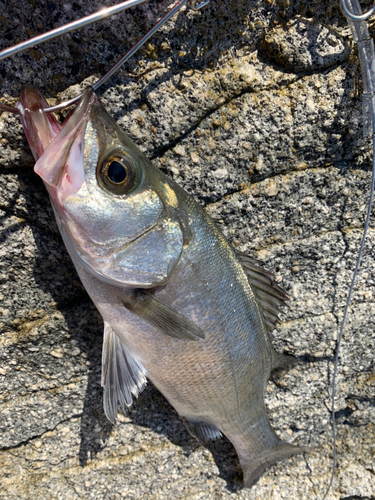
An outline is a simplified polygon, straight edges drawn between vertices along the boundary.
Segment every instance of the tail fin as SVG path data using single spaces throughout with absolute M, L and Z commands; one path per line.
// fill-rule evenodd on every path
M 251 460 L 239 456 L 240 461 L 243 472 L 244 482 L 245 487 L 249 488 L 257 482 L 266 469 L 277 462 L 295 455 L 311 451 L 310 447 L 296 446 L 280 441 L 275 447 L 267 450 L 255 459 Z

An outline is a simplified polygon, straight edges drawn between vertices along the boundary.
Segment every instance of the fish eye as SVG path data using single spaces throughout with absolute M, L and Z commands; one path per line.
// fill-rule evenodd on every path
M 121 184 L 125 182 L 128 175 L 126 167 L 120 162 L 116 160 L 112 160 L 107 169 L 107 176 L 110 181 L 115 184 Z
M 133 160 L 129 156 L 125 154 L 111 156 L 100 164 L 98 174 L 98 180 L 101 187 L 112 194 L 122 195 L 128 193 L 135 186 L 136 180 L 136 167 Z

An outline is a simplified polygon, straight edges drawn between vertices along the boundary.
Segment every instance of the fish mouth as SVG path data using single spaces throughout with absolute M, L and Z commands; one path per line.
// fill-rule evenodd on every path
M 35 160 L 37 161 L 52 140 L 61 130 L 61 126 L 52 113 L 45 113 L 44 109 L 49 107 L 43 96 L 36 87 L 30 86 L 22 86 L 20 96 L 16 106 L 20 111 L 20 116 L 24 131 L 26 136 Z
M 31 149 L 36 160 L 34 170 L 42 179 L 48 187 L 56 191 L 61 202 L 70 194 L 78 191 L 84 182 L 83 157 L 83 141 L 91 106 L 96 97 L 92 88 L 86 89 L 74 110 L 66 119 L 61 126 L 52 114 L 44 111 L 48 105 L 38 90 L 34 87 L 27 86 L 22 89 L 20 99 L 17 105 L 21 112 L 21 120 Z

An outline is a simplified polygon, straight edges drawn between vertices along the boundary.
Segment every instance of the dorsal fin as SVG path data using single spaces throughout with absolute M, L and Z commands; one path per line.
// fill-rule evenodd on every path
M 259 307 L 262 312 L 265 322 L 270 333 L 274 329 L 280 313 L 281 312 L 280 308 L 285 305 L 290 298 L 284 290 L 275 283 L 273 274 L 261 267 L 258 260 L 236 250 L 234 250 L 243 267 L 253 291 L 257 299 Z

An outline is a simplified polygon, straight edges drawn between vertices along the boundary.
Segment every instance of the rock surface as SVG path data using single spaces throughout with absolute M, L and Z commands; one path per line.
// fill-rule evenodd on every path
M 314 447 L 310 453 L 274 465 L 250 491 L 242 488 L 239 464 L 231 445 L 223 439 L 205 449 L 189 436 L 178 416 L 150 383 L 131 411 L 112 426 L 103 415 L 100 381 L 102 323 L 79 281 L 61 241 L 45 189 L 32 170 L 33 161 L 16 116 L 0 113 L 0 314 L 0 499 L 260 499 L 265 500 L 322 498 L 329 481 L 333 450 L 329 406 L 335 343 L 360 242 L 370 188 L 371 142 L 362 138 L 359 63 L 337 1 L 290 1 L 214 0 L 202 12 L 181 11 L 106 87 L 102 93 L 105 106 L 138 146 L 161 168 L 202 203 L 235 247 L 260 258 L 292 298 L 274 335 L 276 349 L 296 355 L 301 362 L 292 370 L 269 381 L 266 400 L 272 424 L 282 439 Z M 329 500 L 371 499 L 375 498 L 375 360 L 375 267 L 375 226 L 372 222 L 343 341 L 336 403 L 338 464 Z M 77 94 L 79 81 L 101 75 L 169 6 L 169 0 L 153 1 L 0 63 L 0 100 L 14 105 L 22 83 L 34 83 L 53 101 Z M 80 0 L 73 2 L 31 0 L 27 3 L 1 0 L 0 49 L 99 9 L 101 2 Z

